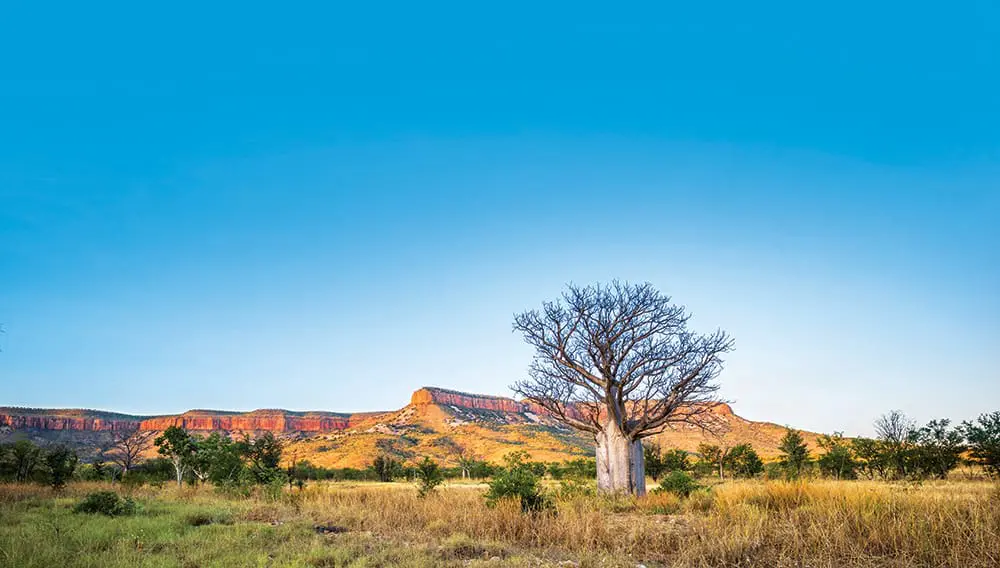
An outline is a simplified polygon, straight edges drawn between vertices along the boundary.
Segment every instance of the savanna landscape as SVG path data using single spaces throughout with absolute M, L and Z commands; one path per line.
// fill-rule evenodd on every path
M 1000 1 L 954 2 L 398 2 L 51 2 L 0 2 L 0 568 L 1000 568 Z
M 0 555 L 12 566 L 464 566 L 478 564 L 520 566 L 995 566 L 1000 559 L 1000 411 L 957 424 L 943 418 L 919 426 L 900 411 L 890 411 L 874 420 L 875 438 L 812 433 L 743 419 L 716 396 L 723 354 L 733 343 L 722 331 L 706 336 L 687 331 L 685 311 L 650 286 L 615 282 L 608 285 L 570 286 L 561 299 L 515 317 L 515 326 L 536 349 L 528 379 L 514 385 L 522 400 L 425 387 L 414 392 L 410 404 L 399 411 L 358 415 L 270 410 L 245 413 L 194 411 L 176 416 L 143 417 L 75 410 L 3 409 L 4 443 L 0 448 L 0 509 Z

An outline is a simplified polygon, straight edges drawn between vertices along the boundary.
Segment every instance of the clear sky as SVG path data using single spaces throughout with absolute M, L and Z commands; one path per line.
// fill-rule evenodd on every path
M 985 2 L 693 3 L 684 7 L 572 3 L 172 3 L 168 5 L 11 2 L 0 8 L 0 354 L 0 405 L 88 407 L 139 413 L 175 413 L 191 408 L 398 409 L 421 384 L 502 395 L 526 370 L 531 353 L 511 331 L 512 315 L 558 295 L 567 281 L 647 280 L 692 310 L 696 329 L 725 328 L 738 342 L 721 377 L 724 395 L 743 416 L 816 430 L 867 433 L 876 415 L 897 407 L 921 421 L 937 417 L 966 419 L 1000 406 L 1000 7 Z

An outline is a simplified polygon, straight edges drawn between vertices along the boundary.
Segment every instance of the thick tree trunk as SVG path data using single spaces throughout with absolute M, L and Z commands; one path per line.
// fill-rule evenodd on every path
M 640 496 L 646 494 L 644 458 L 641 442 L 628 439 L 615 424 L 607 424 L 604 430 L 595 436 L 598 485 L 598 490 L 602 493 L 625 493 Z

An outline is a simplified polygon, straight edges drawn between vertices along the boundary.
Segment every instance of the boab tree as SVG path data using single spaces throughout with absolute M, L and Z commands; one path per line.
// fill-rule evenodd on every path
M 648 284 L 613 283 L 581 287 L 570 284 L 560 300 L 544 303 L 541 310 L 531 310 L 515 316 L 514 327 L 535 350 L 528 379 L 517 382 L 511 389 L 550 412 L 559 421 L 593 435 L 596 443 L 598 488 L 603 492 L 645 493 L 643 451 L 640 441 L 678 423 L 710 425 L 712 407 L 718 400 L 716 379 L 722 368 L 722 355 L 732 349 L 732 339 L 721 330 L 703 336 L 688 330 L 689 313 Z

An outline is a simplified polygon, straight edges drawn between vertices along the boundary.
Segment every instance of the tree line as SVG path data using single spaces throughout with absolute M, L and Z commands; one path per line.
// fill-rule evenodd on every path
M 677 449 L 662 450 L 655 442 L 644 445 L 646 471 L 655 481 L 665 474 L 676 471 L 689 472 L 702 477 L 716 475 L 720 478 L 751 478 L 762 475 L 768 478 L 795 479 L 804 476 L 822 476 L 837 479 L 858 479 L 901 480 L 942 479 L 963 463 L 980 466 L 988 477 L 1000 478 L 1000 412 L 981 415 L 977 420 L 964 422 L 954 427 L 949 419 L 932 420 L 921 428 L 901 412 L 892 411 L 875 420 L 875 437 L 846 438 L 840 433 L 819 436 L 819 453 L 813 456 L 800 431 L 788 428 L 779 445 L 779 458 L 766 464 L 750 443 L 740 443 L 729 447 L 718 444 L 700 443 L 697 452 L 690 453 Z
M 76 453 L 62 445 L 39 447 L 27 439 L 0 445 L 0 481 L 45 483 L 60 488 L 71 478 L 139 483 L 173 480 L 179 484 L 209 482 L 224 489 L 247 489 L 255 485 L 302 487 L 307 481 L 320 480 L 392 481 L 402 479 L 415 482 L 452 478 L 496 480 L 515 470 L 519 479 L 590 480 L 596 476 L 597 464 L 594 458 L 548 463 L 532 461 L 520 453 L 513 467 L 510 463 L 498 465 L 462 452 L 453 467 L 445 467 L 426 456 L 422 461 L 407 463 L 389 454 L 379 453 L 366 468 L 325 468 L 293 456 L 282 467 L 283 443 L 270 432 L 256 438 L 235 439 L 218 431 L 202 438 L 177 427 L 170 427 L 158 436 L 142 431 L 118 432 L 111 447 L 104 450 L 92 464 L 81 464 Z M 799 431 L 789 428 L 780 442 L 778 459 L 766 464 L 750 443 L 731 445 L 702 443 L 695 452 L 663 448 L 649 441 L 643 447 L 646 473 L 655 481 L 672 472 L 683 472 L 702 477 L 739 478 L 767 477 L 788 479 L 817 476 L 848 480 L 861 478 L 886 480 L 944 478 L 962 463 L 979 465 L 989 477 L 1000 478 L 1000 411 L 955 426 L 947 419 L 933 420 L 920 427 L 899 411 L 892 411 L 875 420 L 875 438 L 846 438 L 840 433 L 818 437 L 818 452 L 814 455 Z M 143 455 L 155 445 L 159 457 L 143 460 Z
M 0 480 L 18 482 L 34 482 L 51 485 L 53 488 L 60 489 L 72 478 L 79 462 L 78 456 L 75 452 L 63 445 L 55 445 L 45 448 L 40 447 L 28 440 L 19 440 L 12 443 L 0 444 Z

